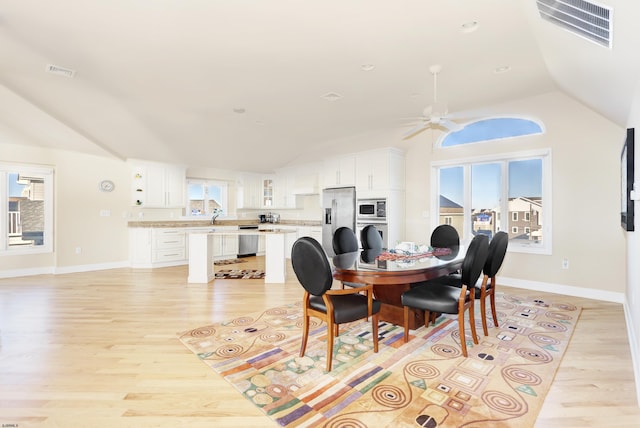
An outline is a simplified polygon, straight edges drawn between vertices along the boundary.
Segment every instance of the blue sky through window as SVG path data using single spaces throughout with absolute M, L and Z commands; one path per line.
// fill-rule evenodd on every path
M 542 129 L 539 124 L 529 119 L 513 118 L 492 118 L 478 121 L 466 125 L 459 131 L 450 132 L 442 141 L 442 147 L 447 147 L 478 142 L 542 133 Z
M 447 147 L 464 144 L 542 133 L 542 127 L 532 120 L 516 118 L 494 118 L 478 121 L 470 124 L 458 131 L 449 133 L 442 141 L 442 147 Z M 528 197 L 542 197 L 542 159 L 534 159 L 509 161 L 507 171 L 508 176 L 509 198 L 521 196 Z M 471 167 L 473 209 L 492 208 L 499 206 L 501 190 L 499 187 L 482 184 L 500 182 L 501 168 L 501 163 L 491 163 L 487 164 L 476 164 Z M 464 169 L 460 166 L 446 168 L 440 168 L 440 187 L 441 195 L 462 206 L 464 205 Z

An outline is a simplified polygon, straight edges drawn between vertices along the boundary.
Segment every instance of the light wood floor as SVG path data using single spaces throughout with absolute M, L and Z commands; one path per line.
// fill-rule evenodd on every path
M 258 280 L 234 280 L 216 281 L 206 285 L 186 283 L 186 266 L 151 270 L 118 269 L 85 273 L 0 279 L 0 426 L 97 427 L 274 427 L 274 423 L 201 362 L 177 340 L 176 333 L 301 299 L 302 292 L 290 267 L 288 284 L 264 284 Z M 640 410 L 637 406 L 632 366 L 622 305 L 577 298 L 570 298 L 584 309 L 572 340 L 537 422 L 536 427 L 636 427 L 640 425 Z M 263 260 L 253 258 L 241 268 L 258 268 Z M 505 291 L 526 295 L 533 292 L 504 287 Z M 541 298 L 554 298 L 546 293 L 536 293 Z

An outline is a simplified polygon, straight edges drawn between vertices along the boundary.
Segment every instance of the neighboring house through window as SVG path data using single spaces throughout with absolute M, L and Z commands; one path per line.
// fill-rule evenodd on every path
M 53 247 L 53 168 L 0 164 L 0 200 L 6 210 L 0 211 L 0 255 L 51 252 Z

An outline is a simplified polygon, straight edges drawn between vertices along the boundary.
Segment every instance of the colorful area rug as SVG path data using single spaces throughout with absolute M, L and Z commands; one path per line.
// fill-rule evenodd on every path
M 244 270 L 236 270 L 223 269 L 215 271 L 215 279 L 260 279 L 264 278 L 265 274 L 264 270 L 250 270 L 252 269 Z
M 343 325 L 334 349 L 333 371 L 325 373 L 326 327 L 313 317 L 306 356 L 298 357 L 302 321 L 300 305 L 285 306 L 180 333 L 179 339 L 205 363 L 222 376 L 244 396 L 281 426 L 344 427 L 527 427 L 533 426 L 573 332 L 581 311 L 568 300 L 552 302 L 497 293 L 499 328 L 491 328 L 489 336 L 485 337 L 478 319 L 479 344 L 474 346 L 467 331 L 469 358 L 461 357 L 457 320 L 441 315 L 436 325 L 414 331 L 409 342 L 404 345 L 402 327 L 380 322 L 380 352 L 373 353 L 369 321 Z
M 234 259 L 228 259 L 216 260 L 214 261 L 214 265 L 225 265 L 230 264 L 243 263 L 247 261 L 240 258 L 236 258 Z

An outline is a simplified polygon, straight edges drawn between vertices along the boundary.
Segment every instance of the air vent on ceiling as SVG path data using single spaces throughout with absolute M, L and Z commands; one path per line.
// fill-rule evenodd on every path
M 537 5 L 541 18 L 557 25 L 571 32 L 607 48 L 612 48 L 612 43 L 611 24 L 612 12 L 611 8 L 582 0 L 565 0 L 561 1 L 553 0 L 537 0 Z
M 50 64 L 47 64 L 46 68 L 46 72 L 62 76 L 73 78 L 76 72 L 77 71 Z

